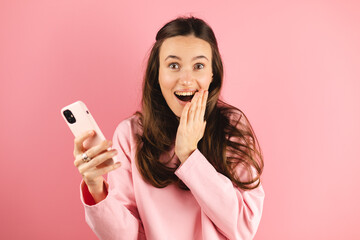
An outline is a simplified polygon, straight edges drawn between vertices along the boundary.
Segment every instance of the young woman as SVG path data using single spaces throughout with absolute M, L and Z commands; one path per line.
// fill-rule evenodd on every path
M 263 157 L 253 129 L 242 111 L 220 100 L 219 96 L 223 80 L 223 67 L 215 36 L 211 28 L 201 19 L 190 17 L 176 19 L 163 26 L 158 33 L 150 54 L 143 84 L 142 111 L 121 122 L 115 130 L 113 141 L 105 141 L 97 146 L 87 149 L 83 148 L 83 142 L 95 134 L 88 132 L 75 139 L 74 163 L 83 177 L 80 187 L 82 201 L 84 205 L 86 222 L 100 239 L 116 239 L 181 240 L 204 239 L 208 240 L 225 239 L 252 239 L 257 231 L 263 210 L 264 193 L 260 180 L 263 169 Z M 108 167 L 101 164 L 116 155 L 121 162 Z M 106 180 L 101 176 L 108 173 Z M 107 150 L 112 145 L 113 150 Z

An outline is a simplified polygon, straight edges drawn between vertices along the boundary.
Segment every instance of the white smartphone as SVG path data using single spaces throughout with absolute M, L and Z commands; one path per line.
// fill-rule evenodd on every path
M 100 129 L 90 112 L 86 106 L 82 101 L 77 101 L 61 109 L 61 114 L 75 137 L 76 137 L 83 133 L 87 131 L 94 130 L 96 133 L 96 135 L 84 141 L 84 147 L 87 149 L 99 144 L 106 139 Z M 111 165 L 117 161 L 116 157 L 104 161 L 101 165 Z M 111 148 L 107 149 L 110 150 Z

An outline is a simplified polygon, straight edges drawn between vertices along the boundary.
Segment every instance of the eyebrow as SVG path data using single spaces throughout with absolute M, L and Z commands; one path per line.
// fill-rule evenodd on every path
M 192 61 L 199 59 L 205 58 L 208 62 L 209 61 L 208 58 L 203 55 L 198 55 L 200 56 L 197 56 L 193 58 L 192 57 Z M 173 55 L 170 55 L 166 57 L 164 61 L 165 61 L 169 58 L 172 58 L 176 59 L 181 60 L 181 58 L 177 56 Z

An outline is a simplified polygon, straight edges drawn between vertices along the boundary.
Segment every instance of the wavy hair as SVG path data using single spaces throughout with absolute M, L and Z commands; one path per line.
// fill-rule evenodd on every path
M 137 135 L 136 165 L 144 180 L 155 187 L 162 188 L 172 183 L 185 190 L 190 190 L 174 173 L 180 163 L 177 164 L 175 168 L 169 167 L 159 161 L 161 155 L 169 151 L 174 146 L 179 120 L 166 103 L 161 91 L 159 83 L 159 54 L 162 43 L 168 38 L 176 36 L 187 36 L 191 35 L 204 40 L 210 44 L 212 51 L 212 60 L 213 80 L 208 88 L 209 92 L 205 115 L 206 127 L 203 137 L 198 143 L 198 149 L 214 167 L 217 171 L 227 177 L 238 187 L 244 190 L 254 189 L 259 186 L 264 164 L 261 150 L 254 132 L 248 120 L 243 112 L 219 99 L 220 92 L 223 80 L 223 66 L 214 32 L 206 22 L 198 18 L 192 17 L 179 17 L 164 25 L 158 32 L 156 36 L 156 41 L 153 45 L 148 59 L 147 66 L 143 81 L 142 104 L 142 111 L 134 113 L 138 116 L 138 123 L 141 127 L 141 133 Z M 250 177 L 246 180 L 241 180 L 238 168 L 245 169 Z M 170 162 L 174 155 L 167 160 Z

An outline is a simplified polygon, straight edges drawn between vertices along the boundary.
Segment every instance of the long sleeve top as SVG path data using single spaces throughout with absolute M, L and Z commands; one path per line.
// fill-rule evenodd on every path
M 122 164 L 119 168 L 108 173 L 107 179 L 104 183 L 108 192 L 106 198 L 99 202 L 95 203 L 84 181 L 80 182 L 80 197 L 85 210 L 85 219 L 87 223 L 100 240 L 130 240 L 134 239 L 161 240 L 215 240 L 219 239 L 244 240 L 253 239 L 260 222 L 265 194 L 261 184 L 255 189 L 245 191 L 234 185 L 230 179 L 218 172 L 213 167 L 197 148 L 184 163 L 178 167 L 175 173 L 186 185 L 191 191 L 185 191 L 171 184 L 164 188 L 157 188 L 144 181 L 137 168 L 135 159 L 136 145 L 136 134 L 139 130 L 136 115 L 124 120 L 117 126 L 113 138 L 113 148 L 117 149 L 118 153 L 117 157 Z M 175 163 L 170 161 L 170 165 Z

